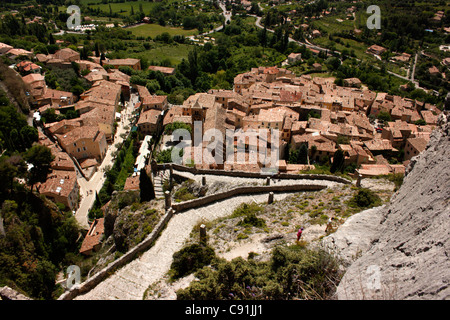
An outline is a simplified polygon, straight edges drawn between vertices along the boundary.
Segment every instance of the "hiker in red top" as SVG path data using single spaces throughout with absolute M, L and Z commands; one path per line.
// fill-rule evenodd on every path
M 304 228 L 303 227 L 299 229 L 297 235 L 297 240 L 298 242 L 301 237 L 302 233 L 302 232 Z

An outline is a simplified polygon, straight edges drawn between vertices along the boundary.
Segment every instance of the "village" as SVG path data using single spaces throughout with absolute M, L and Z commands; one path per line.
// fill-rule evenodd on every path
M 0 300 L 18 299 L 61 300 L 138 299 L 148 300 L 261 299 L 313 300 L 358 298 L 407 299 L 446 298 L 445 224 L 448 156 L 448 112 L 450 105 L 450 3 L 434 0 L 428 2 L 390 1 L 190 0 L 79 0 L 75 1 L 5 0 L 0 8 Z
M 99 221 L 91 221 L 88 227 L 86 215 L 95 198 L 93 191 L 97 192 L 101 186 L 103 172 L 98 172 L 114 161 L 111 152 L 119 138 L 122 142 L 131 131 L 138 131 L 145 140 L 135 165 L 134 173 L 128 177 L 123 190 L 139 190 L 139 170 L 145 167 L 150 175 L 150 161 L 155 154 L 173 146 L 172 135 L 163 135 L 167 125 L 181 123 L 193 129 L 196 121 L 202 122 L 202 134 L 213 127 L 224 135 L 226 130 L 247 133 L 260 129 L 279 130 L 277 173 L 297 173 L 312 170 L 317 166 L 331 164 L 336 151 L 341 150 L 344 155 L 344 167 L 351 166 L 350 174 L 366 177 L 403 173 L 409 160 L 424 150 L 441 111 L 433 105 L 369 90 L 356 78 L 345 79 L 343 88 L 334 84 L 334 78 L 312 77 L 308 75 L 298 76 L 287 69 L 275 67 L 260 67 L 234 77 L 234 90 L 211 90 L 190 96 L 182 105 L 170 105 L 166 96 L 151 94 L 145 86 L 130 84 L 130 76 L 117 69 L 123 65 L 140 71 L 141 67 L 139 59 L 108 59 L 101 61 L 98 56 L 82 61 L 79 53 L 69 48 L 60 49 L 53 54 L 45 55 L 21 51 L 0 43 L 2 54 L 15 54 L 28 57 L 13 66 L 28 87 L 33 110 L 33 121 L 39 128 L 39 143 L 50 148 L 54 157 L 47 180 L 37 185 L 39 192 L 55 202 L 63 204 L 75 213 L 81 211 L 85 226 L 90 228 Z M 39 66 L 33 60 L 49 65 L 56 65 L 60 68 L 71 68 L 75 62 L 92 87 L 77 98 L 73 93 L 49 88 Z M 265 161 L 254 162 L 224 161 L 211 163 L 196 159 L 185 152 L 185 164 L 200 169 L 214 169 L 230 171 L 261 172 Z M 41 116 L 51 109 L 57 114 L 74 109 L 80 117 L 47 123 L 40 122 Z M 299 151 L 303 145 L 307 148 L 307 162 L 293 161 L 289 154 Z M 254 140 L 239 141 L 235 136 L 233 152 L 237 153 L 239 144 L 244 143 L 247 161 Z M 258 137 L 255 145 L 263 145 L 270 150 L 273 136 Z M 174 68 L 150 66 L 149 69 L 171 76 L 174 72 Z M 152 137 L 163 142 L 150 153 L 148 143 Z M 302 57 L 292 53 L 287 60 L 293 63 Z M 95 188 L 87 187 L 91 179 L 96 179 Z M 208 148 L 207 141 L 202 141 L 202 148 Z
M 234 79 L 234 90 L 211 90 L 207 93 L 197 93 L 186 100 L 182 106 L 172 106 L 164 118 L 163 127 L 171 123 L 180 122 L 193 126 L 194 121 L 202 121 L 204 131 L 208 128 L 215 128 L 223 132 L 227 129 L 235 130 L 276 129 L 280 130 L 279 159 L 278 167 L 280 172 L 296 173 L 305 169 L 310 169 L 310 165 L 332 162 L 335 152 L 339 149 L 343 151 L 346 165 L 354 164 L 362 176 L 370 176 L 403 173 L 408 161 L 423 150 L 435 125 L 440 111 L 433 105 L 363 89 L 358 78 L 345 79 L 345 87 L 335 86 L 333 78 L 312 78 L 307 75 L 297 76 L 286 69 L 274 67 L 260 67 L 239 75 Z M 225 162 L 220 168 L 215 164 L 195 163 L 196 168 L 233 170 L 258 172 L 262 165 L 230 163 Z M 308 147 L 308 162 L 303 164 L 289 163 L 285 156 L 290 151 L 300 149 L 302 143 Z M 391 121 L 378 120 L 380 115 L 387 114 Z M 391 159 L 401 155 L 401 159 L 392 163 Z M 270 148 L 269 139 L 266 146 Z

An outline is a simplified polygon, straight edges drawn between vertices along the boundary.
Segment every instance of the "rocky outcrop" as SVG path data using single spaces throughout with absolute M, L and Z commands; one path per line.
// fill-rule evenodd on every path
M 449 221 L 450 211 L 449 205 L 450 195 L 450 132 L 449 116 L 441 115 L 439 127 L 433 132 L 426 150 L 416 157 L 412 159 L 402 186 L 388 205 L 380 210 L 380 222 L 369 236 L 371 242 L 366 252 L 349 266 L 337 289 L 337 299 L 450 299 L 450 266 L 449 251 L 450 239 L 449 235 L 450 225 Z
M 30 298 L 9 287 L 7 286 L 3 286 L 5 287 L 0 287 L 0 300 L 31 300 Z
M 343 267 L 348 267 L 363 254 L 369 250 L 374 240 L 378 237 L 378 230 L 382 217 L 382 210 L 384 206 L 368 209 L 351 216 L 340 226 L 336 232 L 331 234 L 323 239 L 322 244 L 329 251 L 339 256 Z

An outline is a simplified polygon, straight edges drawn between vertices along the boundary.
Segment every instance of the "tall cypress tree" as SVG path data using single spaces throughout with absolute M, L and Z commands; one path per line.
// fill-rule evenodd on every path
M 145 169 L 144 168 L 140 170 L 140 201 L 143 202 L 150 201 L 154 199 L 155 199 L 155 193 L 153 184 L 151 179 L 147 174 Z
M 307 164 L 308 162 L 308 147 L 305 145 L 307 144 L 302 144 L 299 150 L 298 155 L 298 159 L 297 163 L 300 164 Z
M 335 172 L 340 170 L 341 172 L 343 171 L 344 163 L 344 155 L 342 150 L 340 149 L 338 149 L 335 153 L 333 158 L 333 162 L 331 167 L 330 170 L 331 173 L 335 173 Z

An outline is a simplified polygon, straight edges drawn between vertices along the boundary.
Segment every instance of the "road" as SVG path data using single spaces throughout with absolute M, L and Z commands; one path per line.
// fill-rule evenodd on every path
M 218 27 L 207 32 L 198 35 L 203 35 L 203 36 L 211 34 L 217 32 L 221 31 L 223 28 L 223 26 L 229 23 L 231 19 L 231 13 L 230 11 L 226 11 L 226 7 L 224 3 L 223 2 L 219 2 L 219 5 L 222 10 L 222 15 L 223 15 L 225 19 L 225 23 Z
M 300 45 L 303 45 L 308 48 L 311 49 L 322 51 L 327 51 L 331 53 L 339 53 L 340 55 L 340 52 L 336 51 L 332 51 L 326 48 L 321 47 L 313 44 L 306 40 L 305 41 L 305 42 L 298 41 L 290 37 L 288 38 L 289 42 L 294 42 Z M 261 19 L 263 18 L 255 15 L 250 15 L 250 14 L 247 16 L 252 16 L 256 18 L 256 20 L 255 25 L 259 28 L 264 29 L 264 27 L 261 23 Z M 276 31 L 266 28 L 266 30 L 272 33 L 273 33 Z
M 100 191 L 105 181 L 105 176 L 103 170 L 106 166 L 110 165 L 112 166 L 114 161 L 112 154 L 117 150 L 116 145 L 121 143 L 125 140 L 120 136 L 124 133 L 128 133 L 125 127 L 131 127 L 132 125 L 131 121 L 132 117 L 132 113 L 135 105 L 139 100 L 137 95 L 132 94 L 129 102 L 126 102 L 126 108 L 123 109 L 121 113 L 121 120 L 117 128 L 113 144 L 109 146 L 105 157 L 95 173 L 88 181 L 78 172 L 77 173 L 78 181 L 80 188 L 81 201 L 78 209 L 76 212 L 75 217 L 80 226 L 85 229 L 89 229 L 88 216 L 89 211 L 95 200 L 95 193 Z

